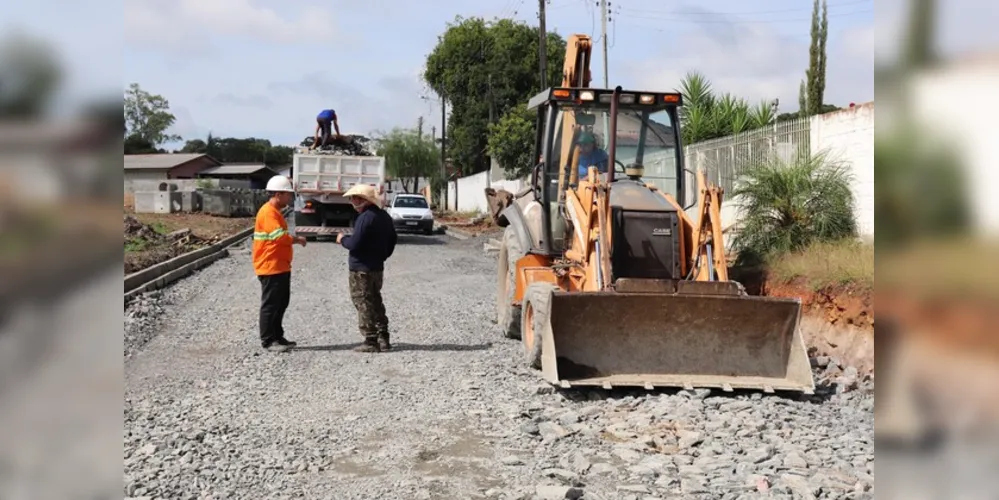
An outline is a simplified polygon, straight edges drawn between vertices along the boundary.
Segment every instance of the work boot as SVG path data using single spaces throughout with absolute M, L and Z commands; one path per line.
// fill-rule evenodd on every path
M 378 345 L 381 351 L 390 351 L 392 348 L 388 335 L 383 335 L 378 337 Z
M 279 338 L 275 341 L 276 344 L 289 347 L 293 347 L 297 346 L 297 342 L 291 341 L 283 337 Z
M 366 342 L 352 349 L 356 352 L 369 353 L 376 353 L 381 351 L 380 347 L 378 343 L 372 343 Z
M 276 343 L 264 344 L 263 346 L 265 350 L 272 352 L 286 352 L 290 350 L 289 346 L 285 345 L 275 342 Z

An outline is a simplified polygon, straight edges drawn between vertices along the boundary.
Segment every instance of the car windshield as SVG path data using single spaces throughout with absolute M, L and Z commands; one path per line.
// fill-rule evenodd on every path
M 636 162 L 644 166 L 643 180 L 668 193 L 676 194 L 679 165 L 676 153 L 676 141 L 674 127 L 674 112 L 669 108 L 638 109 L 621 107 L 618 112 L 615 152 L 615 176 L 622 176 L 626 165 Z M 568 115 L 574 117 L 584 114 L 592 117 L 593 125 L 576 125 L 580 129 L 575 142 L 580 145 L 581 161 L 579 167 L 585 172 L 588 166 L 581 163 L 591 163 L 602 172 L 606 172 L 609 143 L 606 132 L 609 127 L 609 108 L 596 106 L 578 107 L 572 105 L 560 107 L 556 120 L 556 130 L 551 153 L 556 162 L 549 162 L 550 167 L 564 165 L 570 149 L 572 138 L 571 131 L 564 131 L 563 124 Z M 558 172 L 552 172 L 557 179 Z
M 424 198 L 420 197 L 397 197 L 394 202 L 394 208 L 428 208 L 427 202 Z

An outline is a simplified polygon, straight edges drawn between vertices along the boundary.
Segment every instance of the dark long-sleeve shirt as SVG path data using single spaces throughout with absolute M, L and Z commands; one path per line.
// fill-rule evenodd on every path
M 343 237 L 340 243 L 349 250 L 348 266 L 350 271 L 364 271 L 368 272 L 384 270 L 384 263 L 393 253 L 397 241 L 397 237 L 391 216 L 384 210 L 375 206 L 371 205 L 358 215 L 354 225 L 353 234 Z

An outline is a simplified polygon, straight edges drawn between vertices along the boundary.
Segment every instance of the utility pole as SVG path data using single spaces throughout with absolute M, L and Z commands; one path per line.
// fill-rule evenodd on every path
M 449 182 L 446 165 L 446 101 L 443 95 L 440 95 L 441 109 L 441 126 L 442 130 L 441 141 L 441 164 L 442 176 L 445 180 L 444 189 L 444 210 L 447 210 L 448 195 L 449 187 Z
M 422 140 L 423 125 L 424 121 L 423 116 L 419 116 L 418 119 L 418 138 Z
M 601 11 L 601 34 L 603 53 L 604 79 L 604 88 L 610 88 L 609 83 L 608 60 L 608 45 L 607 34 L 608 12 L 608 8 L 610 4 L 609 0 L 599 0 Z
M 541 89 L 545 89 L 548 87 L 547 78 L 547 52 L 546 43 L 547 39 L 545 7 L 548 0 L 539 0 L 539 52 Z

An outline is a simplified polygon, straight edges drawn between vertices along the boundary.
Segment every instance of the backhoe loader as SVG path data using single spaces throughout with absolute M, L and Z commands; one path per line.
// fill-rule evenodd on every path
M 507 337 L 521 340 L 525 361 L 549 382 L 560 387 L 595 386 L 609 389 L 616 386 L 744 389 L 814 393 L 814 381 L 799 326 L 800 300 L 748 296 L 740 283 L 729 279 L 720 215 L 722 189 L 707 183 L 703 172 L 694 172 L 695 190 L 688 189 L 679 130 L 680 93 L 589 88 L 590 38 L 575 34 L 569 39 L 562 85 L 539 93 L 527 105 L 537 113 L 535 156 L 539 161 L 532 171 L 529 186 L 517 194 L 487 188 L 486 194 L 495 220 L 504 230 L 498 261 L 497 321 Z

